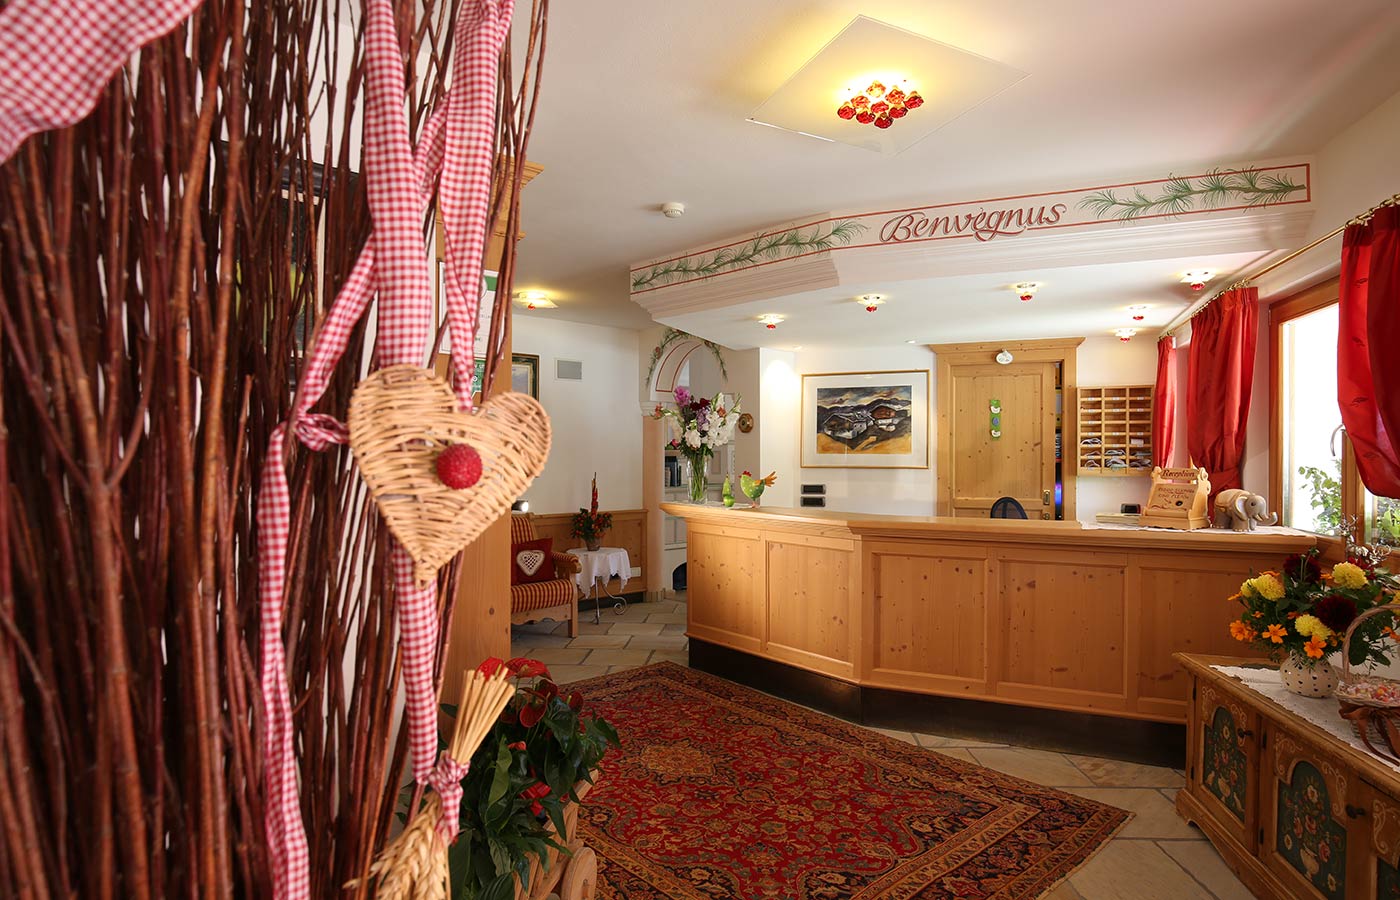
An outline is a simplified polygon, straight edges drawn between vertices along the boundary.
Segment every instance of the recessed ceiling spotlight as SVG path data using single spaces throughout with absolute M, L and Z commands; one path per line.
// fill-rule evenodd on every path
M 855 299 L 864 306 L 867 312 L 873 312 L 877 311 L 878 307 L 886 302 L 886 298 L 883 294 L 867 294 L 861 295 Z
M 777 325 L 784 321 L 784 316 L 777 314 L 762 314 L 756 318 L 763 325 L 770 330 L 776 329 Z
M 1011 288 L 1023 302 L 1030 301 L 1041 286 L 1041 283 L 1035 282 L 1021 282 L 1011 285 Z
M 672 219 L 679 218 L 684 215 L 686 208 L 683 203 L 673 201 L 661 204 L 660 210 L 665 217 Z
M 558 307 L 545 292 L 536 290 L 516 292 L 515 301 L 528 309 L 553 309 Z
M 1137 334 L 1137 329 L 1133 328 L 1121 328 L 1114 331 L 1114 335 L 1118 337 L 1120 341 L 1125 343 L 1130 341 L 1132 337 Z
M 1189 285 L 1192 291 L 1199 291 L 1203 290 L 1207 282 L 1214 278 L 1216 273 L 1212 270 L 1191 270 L 1184 273 L 1179 281 Z
M 914 339 L 910 339 L 905 341 L 906 344 L 916 344 L 919 342 L 918 341 Z

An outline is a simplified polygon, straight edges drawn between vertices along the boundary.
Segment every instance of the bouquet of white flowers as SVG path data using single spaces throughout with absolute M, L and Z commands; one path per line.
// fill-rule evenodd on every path
M 671 427 L 673 437 L 669 445 L 680 451 L 690 463 L 690 500 L 701 504 L 705 498 L 708 462 L 716 448 L 730 442 L 741 411 L 737 396 L 729 403 L 722 392 L 712 398 L 694 398 L 685 387 L 677 387 L 673 392 L 677 408 L 671 409 L 657 405 L 654 416 L 667 419 Z

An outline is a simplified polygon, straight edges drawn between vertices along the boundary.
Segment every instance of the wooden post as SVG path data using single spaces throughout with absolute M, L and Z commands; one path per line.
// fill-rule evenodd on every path
M 642 434 L 643 447 L 642 460 L 643 507 L 647 510 L 646 529 L 646 558 L 644 562 L 645 582 L 645 599 L 649 601 L 663 599 L 668 588 L 669 574 L 664 571 L 664 527 L 665 515 L 660 506 L 663 501 L 662 473 L 664 468 L 664 444 L 665 422 L 648 414 L 644 416 Z

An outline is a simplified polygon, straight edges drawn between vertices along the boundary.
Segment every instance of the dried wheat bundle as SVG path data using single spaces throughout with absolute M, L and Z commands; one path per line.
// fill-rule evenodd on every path
M 453 738 L 431 782 L 434 789 L 400 835 L 387 845 L 371 866 L 370 874 L 379 878 L 376 896 L 380 900 L 446 900 L 448 893 L 448 847 L 456 835 L 462 794 L 461 781 L 466 775 L 466 761 L 471 758 L 514 694 L 515 688 L 503 666 L 489 677 L 478 671 L 469 672 L 464 682 Z M 357 887 L 357 881 L 346 886 Z

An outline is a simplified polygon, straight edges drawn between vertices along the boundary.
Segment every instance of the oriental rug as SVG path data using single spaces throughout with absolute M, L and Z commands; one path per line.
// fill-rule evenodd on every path
M 622 736 L 623 749 L 610 751 L 579 819 L 582 838 L 600 857 L 598 897 L 607 900 L 930 900 L 1018 900 L 1038 897 L 1078 868 L 1127 822 L 1127 812 L 944 756 L 673 663 L 662 663 L 576 683 L 590 709 L 612 721 Z

